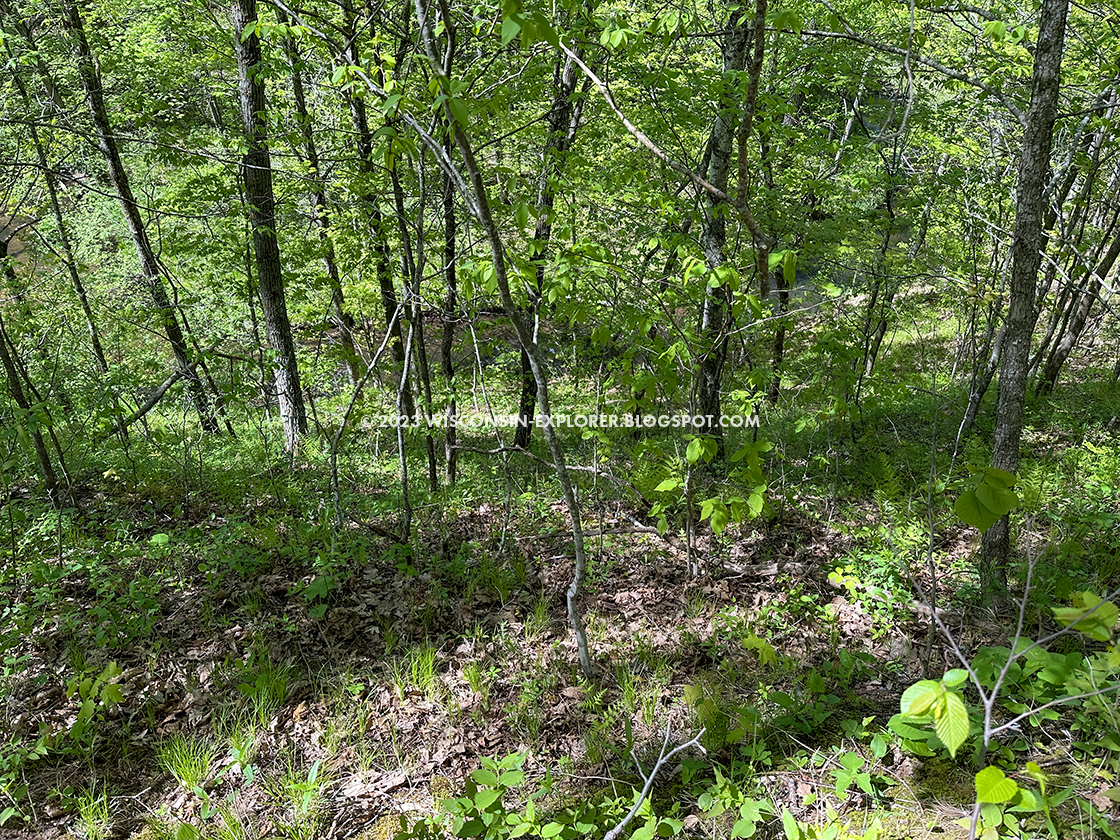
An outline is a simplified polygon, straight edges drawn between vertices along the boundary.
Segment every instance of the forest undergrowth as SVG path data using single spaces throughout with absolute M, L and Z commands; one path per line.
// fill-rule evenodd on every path
M 7 742 L 0 749 L 5 831 L 15 838 L 382 838 L 450 832 L 461 837 L 598 836 L 625 817 L 663 747 L 700 739 L 662 768 L 628 831 L 635 837 L 914 838 L 968 836 L 974 789 L 975 726 L 955 759 L 895 721 L 908 686 L 961 668 L 930 606 L 967 656 L 1008 646 L 1019 615 L 1013 607 L 982 607 L 973 564 L 977 533 L 951 515 L 951 493 L 936 499 L 932 534 L 919 473 L 905 450 L 870 446 L 868 438 L 832 441 L 845 450 L 844 462 L 785 447 L 764 516 L 715 532 L 701 526 L 691 551 L 679 531 L 679 509 L 662 536 L 646 507 L 588 479 L 583 489 L 589 568 L 583 603 L 595 668 L 591 680 L 580 674 L 564 605 L 571 571 L 571 524 L 537 462 L 514 459 L 507 476 L 493 461 L 474 465 L 451 499 L 419 501 L 413 540 L 396 538 L 390 526 L 398 500 L 347 460 L 347 509 L 363 511 L 339 526 L 323 497 L 324 461 L 311 446 L 296 471 L 272 473 L 268 462 L 203 452 L 155 470 L 146 457 L 85 478 L 77 508 L 39 508 L 12 487 L 5 514 L 2 699 Z M 1107 593 L 1117 582 L 1115 499 L 1108 489 L 1117 450 L 1097 445 L 1049 450 L 1026 470 L 1024 532 L 1037 585 L 1022 611 L 1034 639 L 1060 627 L 1050 609 L 1083 589 Z M 1012 774 L 1027 761 L 1050 790 L 1046 808 L 999 808 L 998 831 L 1008 836 L 1115 837 L 1116 707 L 1111 692 L 1104 701 L 1048 706 L 1006 732 L 993 748 Z M 1063 635 L 1045 668 L 1075 670 L 1103 650 L 1109 636 Z M 1003 718 L 1056 697 L 1027 667 L 1004 694 Z M 1048 475 L 1049 505 L 1028 497 L 1032 471 Z

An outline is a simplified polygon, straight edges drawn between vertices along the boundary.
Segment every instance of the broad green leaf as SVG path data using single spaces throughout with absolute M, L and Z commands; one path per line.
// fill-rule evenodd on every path
M 968 672 L 964 669 L 952 669 L 945 673 L 942 679 L 943 684 L 949 687 L 957 686 L 965 681 L 968 677 Z
M 516 224 L 521 228 L 525 227 L 530 217 L 531 212 L 529 205 L 525 202 L 518 202 L 515 208 L 514 216 Z
M 475 806 L 478 810 L 483 811 L 487 810 L 501 798 L 503 791 L 499 788 L 489 788 L 478 792 L 475 796 Z
M 730 514 L 726 505 L 721 502 L 716 502 L 711 512 L 710 523 L 714 534 L 718 536 L 725 530 L 730 521 Z
M 954 511 L 961 520 L 983 532 L 987 530 L 999 520 L 1000 516 L 994 514 L 980 502 L 976 490 L 968 489 L 960 494 L 954 504 Z
M 106 704 L 119 704 L 123 702 L 124 698 L 121 687 L 117 684 L 109 684 L 104 686 L 101 693 L 102 697 L 102 702 Z
M 955 757 L 955 753 L 967 738 L 969 731 L 969 719 L 966 705 L 958 693 L 950 690 L 945 693 L 944 705 L 935 712 L 935 731 L 938 737 L 948 749 L 951 756 Z
M 701 458 L 703 450 L 700 438 L 693 438 L 689 443 L 686 449 L 686 458 L 689 463 L 695 463 Z
M 469 114 L 466 105 L 459 99 L 448 97 L 447 104 L 452 116 L 461 127 L 465 129 L 469 127 Z
M 791 289 L 795 286 L 796 272 L 797 252 L 793 250 L 787 250 L 782 261 L 783 278 L 787 287 Z
M 1013 806 L 1009 810 L 1022 813 L 1033 813 L 1044 809 L 1043 799 L 1033 791 L 1027 788 L 1020 787 L 1018 791 L 1018 795 Z
M 984 803 L 1001 804 L 1010 801 L 1019 790 L 1019 786 L 1014 780 L 1007 777 L 1002 770 L 994 766 L 988 766 L 976 774 L 975 781 L 978 803 Z
M 480 768 L 471 772 L 470 777 L 476 784 L 480 785 L 493 786 L 498 784 L 498 778 L 494 772 L 488 769 Z
M 918 717 L 928 712 L 936 700 L 941 689 L 940 683 L 932 680 L 923 680 L 914 684 L 904 691 L 900 703 L 900 710 L 903 715 L 914 717 Z
M 520 32 L 521 28 L 521 22 L 513 17 L 507 17 L 503 19 L 501 33 L 501 42 L 503 47 L 507 46 Z
M 1120 617 L 1120 608 L 1089 591 L 1083 591 L 1076 594 L 1084 607 L 1056 607 L 1052 609 L 1058 621 L 1066 626 L 1071 626 L 1092 638 L 1105 643 L 1111 639 L 1113 629 Z

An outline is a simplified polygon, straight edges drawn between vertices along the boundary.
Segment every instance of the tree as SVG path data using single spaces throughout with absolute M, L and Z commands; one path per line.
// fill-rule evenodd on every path
M 1061 85 L 1061 68 L 1069 4 L 1069 0 L 1042 0 L 1039 35 L 1035 50 L 1030 103 L 1026 116 L 1019 169 L 1008 308 L 999 377 L 999 389 L 993 438 L 993 467 L 1015 473 L 1018 467 L 1032 335 L 1037 316 L 1036 290 L 1044 245 L 1045 188 L 1050 169 L 1050 156 Z M 988 592 L 1005 585 L 1010 547 L 1009 517 L 1005 515 L 985 533 L 982 540 L 980 568 L 983 588 Z
M 109 119 L 104 97 L 102 81 L 87 40 L 83 21 L 75 0 L 64 0 L 63 7 L 76 54 L 78 75 L 95 131 L 98 145 L 117 195 L 138 257 L 141 269 L 179 368 L 187 381 L 188 389 L 204 430 L 213 433 L 220 431 L 204 386 L 196 371 L 191 352 L 165 287 L 162 269 L 153 248 L 117 144 L 116 135 Z
M 236 0 L 232 9 L 238 76 L 238 88 L 242 125 L 247 145 L 242 160 L 241 170 L 253 239 L 260 300 L 268 341 L 275 355 L 273 370 L 286 450 L 293 454 L 299 446 L 299 436 L 307 432 L 307 421 L 293 337 L 288 315 L 279 248 L 270 156 L 267 144 L 265 83 L 261 75 L 263 59 L 259 36 L 253 27 L 257 21 L 256 0 Z
M 290 34 L 283 39 L 289 62 L 291 83 L 297 123 L 312 190 L 314 220 L 330 291 L 330 319 L 339 333 L 339 340 L 352 385 L 356 385 L 361 376 L 361 367 L 353 336 L 355 321 L 346 309 L 344 292 L 341 281 L 334 244 L 331 237 L 331 223 L 326 194 L 326 180 L 321 170 L 320 158 L 315 138 L 314 125 L 306 103 L 302 65 L 295 38 Z M 277 14 L 282 25 L 287 23 L 287 15 L 282 10 Z

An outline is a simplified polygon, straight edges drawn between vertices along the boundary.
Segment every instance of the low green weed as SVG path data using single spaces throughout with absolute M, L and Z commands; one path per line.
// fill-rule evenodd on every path
M 157 762 L 160 768 L 175 778 L 185 790 L 190 791 L 201 787 L 210 777 L 210 770 L 218 752 L 216 746 L 203 738 L 176 733 L 160 743 L 157 749 Z
M 333 782 L 332 778 L 323 771 L 320 761 L 316 760 L 306 771 L 298 769 L 290 762 L 279 779 L 265 780 L 265 787 L 286 815 L 275 823 L 281 834 L 289 840 L 314 840 L 320 835 L 324 801 L 327 789 Z
M 22 809 L 22 805 L 28 794 L 28 788 L 24 778 L 27 765 L 43 758 L 48 754 L 49 736 L 42 732 L 30 745 L 15 736 L 10 736 L 8 744 L 0 746 L 0 797 L 0 828 L 13 819 L 23 819 L 27 816 Z
M 98 791 L 96 785 L 92 785 L 80 794 L 76 800 L 78 820 L 78 831 L 83 840 L 108 840 L 112 833 L 112 821 L 110 813 L 109 798 L 104 788 Z
M 289 691 L 292 674 L 292 668 L 290 664 L 273 662 L 266 654 L 254 654 L 255 667 L 248 667 L 241 682 L 237 686 L 237 690 L 248 699 L 253 716 L 260 727 L 265 728 L 283 705 Z

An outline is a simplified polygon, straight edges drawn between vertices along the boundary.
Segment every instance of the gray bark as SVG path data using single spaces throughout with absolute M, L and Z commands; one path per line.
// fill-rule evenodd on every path
M 1019 172 L 1006 330 L 1000 368 L 999 390 L 993 439 L 993 466 L 1011 472 L 1017 472 L 1026 391 L 1031 340 L 1036 318 L 1035 295 L 1044 242 L 1043 224 L 1045 211 L 1044 190 L 1050 169 L 1050 155 L 1061 83 L 1060 73 L 1065 37 L 1069 0 L 1043 0 L 1033 69 L 1031 101 L 1026 117 Z M 980 563 L 981 585 L 988 593 L 1005 586 L 1010 548 L 1009 518 L 1005 516 L 983 534 Z
M 574 97 L 578 80 L 575 63 L 561 53 L 557 58 L 554 68 L 555 93 L 546 120 L 549 126 L 543 154 L 542 165 L 538 176 L 537 203 L 538 216 L 532 243 L 532 256 L 534 263 L 534 287 L 531 291 L 527 318 L 534 324 L 534 340 L 540 312 L 548 250 L 552 228 L 552 213 L 555 202 L 555 179 L 564 169 L 566 158 L 574 142 L 582 114 L 582 98 L 577 102 Z M 527 354 L 523 348 L 520 355 L 522 384 L 518 411 L 519 419 L 514 438 L 514 446 L 528 447 L 531 438 L 537 394 L 537 385 Z
M 705 416 L 705 424 L 696 431 L 715 437 L 718 443 L 717 460 L 723 457 L 723 431 L 720 424 L 722 376 L 727 357 L 729 337 L 730 289 L 724 284 L 705 289 L 701 310 L 699 328 L 703 346 L 697 391 L 698 413 Z M 746 67 L 748 42 L 754 25 L 744 21 L 726 31 L 722 48 L 725 92 L 711 130 L 708 144 L 711 151 L 705 177 L 710 184 L 723 193 L 727 192 L 735 137 L 733 92 L 736 86 L 734 81 Z M 722 266 L 725 261 L 727 207 L 709 193 L 707 199 L 701 237 L 702 246 L 708 268 L 713 270 Z
M 264 83 L 259 74 L 262 61 L 262 52 L 258 37 L 252 32 L 242 35 L 247 26 L 257 19 L 255 0 L 236 0 L 232 9 L 237 63 L 240 110 L 247 148 L 242 158 L 241 169 L 253 238 L 260 300 L 267 339 L 276 356 L 273 372 L 286 450 L 293 454 L 298 447 L 299 437 L 307 431 L 306 413 L 301 388 L 294 342 L 288 317 L 277 235 L 270 155 L 268 150 L 265 117 L 266 102 Z

